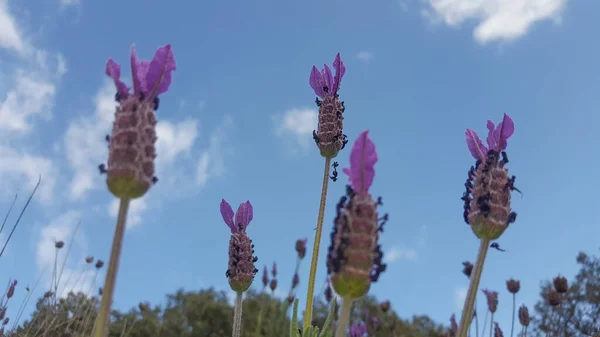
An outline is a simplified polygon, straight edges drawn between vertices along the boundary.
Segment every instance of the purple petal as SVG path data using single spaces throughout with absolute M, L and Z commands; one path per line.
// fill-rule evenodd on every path
M 350 155 L 350 168 L 344 168 L 343 172 L 348 175 L 351 186 L 357 191 L 362 192 L 367 192 L 373 182 L 375 174 L 374 165 L 377 161 L 378 157 L 376 152 L 375 145 L 368 136 L 368 130 L 364 130 L 359 136 L 355 142 Z
M 129 88 L 120 80 L 120 65 L 115 62 L 111 59 L 110 58 L 107 62 L 105 72 L 106 75 L 112 78 L 119 93 L 126 96 L 129 92 Z
M 235 218 L 235 222 L 237 226 L 241 226 L 242 229 L 245 230 L 253 218 L 253 208 L 250 202 L 246 200 L 246 202 L 240 204 L 236 213 Z
M 135 50 L 135 45 L 132 45 L 130 53 L 130 61 L 132 72 L 133 85 L 134 93 L 137 94 L 141 93 L 145 91 L 146 81 L 146 74 L 145 70 L 140 61 L 137 57 Z
M 327 64 L 324 64 L 324 68 L 321 73 L 322 80 L 323 82 L 323 86 L 326 86 L 328 90 L 327 92 L 329 95 L 333 95 L 333 76 L 331 70 Z
M 318 69 L 314 66 L 313 67 L 310 76 L 309 83 L 316 95 L 322 98 L 324 97 L 324 95 L 321 84 L 321 75 Z
M 173 53 L 170 44 L 165 45 L 165 46 L 158 48 L 149 66 L 146 79 L 148 88 L 148 92 L 152 95 L 159 95 L 167 91 L 171 83 L 171 73 L 176 69 L 176 65 Z
M 494 137 L 494 135 L 495 125 L 493 121 L 489 120 L 487 122 L 488 135 L 486 139 L 488 146 L 488 148 L 492 149 L 496 149 L 497 147 L 497 141 Z
M 334 82 L 333 86 L 332 93 L 337 93 L 340 87 L 342 78 L 345 74 L 346 68 L 340 57 L 340 53 L 338 53 L 334 61 L 333 66 L 336 71 L 335 73 Z
M 497 142 L 497 151 L 501 151 L 505 150 L 507 146 L 507 142 L 508 138 L 512 136 L 514 132 L 514 123 L 512 119 L 506 114 L 504 114 L 503 120 L 498 126 L 494 132 L 494 138 Z
M 467 129 L 465 133 L 467 143 L 469 150 L 474 158 L 481 160 L 485 160 L 488 150 L 483 143 L 475 131 L 471 129 Z
M 223 198 L 222 201 L 220 205 L 220 211 L 224 221 L 230 228 L 232 232 L 233 233 L 237 232 L 238 228 L 235 225 L 233 220 L 234 214 L 233 210 L 229 203 L 227 203 Z

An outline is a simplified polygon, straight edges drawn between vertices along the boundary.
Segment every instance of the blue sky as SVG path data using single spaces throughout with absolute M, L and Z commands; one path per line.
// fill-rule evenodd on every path
M 390 299 L 399 315 L 426 314 L 445 325 L 453 312 L 459 314 L 460 297 L 467 285 L 460 262 L 475 259 L 478 242 L 462 219 L 461 195 L 469 167 L 475 163 L 465 144 L 464 130 L 471 127 L 485 136 L 487 118 L 498 122 L 506 111 L 517 125 L 508 146 L 509 166 L 524 197 L 512 196 L 518 219 L 498 241 L 507 252 L 490 251 L 481 286 L 501 291 L 498 319 L 505 330 L 510 330 L 510 299 L 503 284 L 510 276 L 522 280 L 518 301 L 531 306 L 537 301 L 540 281 L 561 273 L 570 277 L 576 272 L 575 255 L 581 250 L 597 254 L 600 234 L 596 138 L 600 103 L 600 48 L 589 33 L 600 29 L 596 16 L 600 3 L 559 0 L 522 0 L 519 4 L 496 0 L 415 0 L 278 2 L 261 0 L 193 2 L 55 0 L 0 1 L 0 175 L 4 184 L 0 195 L 0 211 L 6 210 L 16 192 L 21 206 L 41 173 L 43 184 L 0 262 L 3 278 L 16 277 L 21 285 L 32 284 L 53 258 L 53 241 L 72 237 L 78 221 L 82 221 L 64 277 L 72 276 L 66 287 L 81 288 L 92 279 L 81 263 L 86 254 L 107 259 L 115 221 L 115 203 L 96 167 L 107 159 L 105 136 L 110 130 L 115 89 L 102 73 L 108 57 L 122 64 L 129 84 L 128 51 L 134 42 L 140 57 L 149 60 L 157 47 L 171 42 L 178 66 L 170 91 L 162 95 L 158 118 L 158 183 L 145 198 L 132 204 L 115 299 L 116 308 L 128 308 L 145 299 L 157 304 L 178 287 L 197 289 L 212 286 L 226 290 L 228 230 L 218 211 L 221 197 L 235 206 L 249 198 L 256 214 L 247 231 L 255 243 L 260 265 L 278 262 L 283 290 L 288 287 L 294 266 L 294 241 L 307 236 L 312 247 L 323 162 L 310 136 L 316 125 L 315 96 L 307 82 L 312 65 L 331 64 L 338 51 L 348 68 L 339 93 L 346 103 L 345 132 L 352 142 L 360 132 L 368 128 L 380 154 L 372 194 L 382 196 L 390 219 L 381 241 L 390 266 L 371 290 L 382 300 Z M 325 281 L 325 254 L 337 199 L 344 193 L 344 177 L 330 187 L 317 288 Z M 303 304 L 309 259 L 302 264 L 299 296 Z M 337 159 L 345 167 L 350 153 L 344 150 Z

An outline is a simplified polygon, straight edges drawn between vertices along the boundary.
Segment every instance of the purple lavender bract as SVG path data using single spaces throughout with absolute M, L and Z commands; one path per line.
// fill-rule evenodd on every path
M 320 72 L 314 65 L 311 72 L 309 82 L 315 93 L 319 98 L 316 99 L 316 103 L 319 108 L 317 132 L 313 132 L 313 137 L 320 150 L 322 156 L 329 158 L 334 158 L 347 142 L 346 137 L 343 133 L 343 114 L 345 110 L 344 102 L 339 100 L 338 92 L 341 82 L 346 70 L 345 66 L 341 59 L 339 52 L 334 61 L 333 66 L 336 71 L 333 77 L 331 70 L 326 63 Z
M 115 120 L 113 124 L 112 134 L 109 139 L 109 155 L 107 168 L 100 166 L 101 172 L 106 171 L 108 188 L 116 197 L 131 199 L 138 198 L 144 195 L 156 180 L 154 176 L 154 161 L 156 157 L 155 143 L 157 139 L 156 132 L 157 119 L 154 112 L 158 107 L 159 102 L 158 95 L 167 91 L 171 82 L 171 74 L 176 68 L 174 57 L 169 44 L 158 49 L 151 61 L 140 61 L 137 57 L 133 46 L 131 50 L 131 63 L 133 83 L 133 93 L 120 79 L 120 66 L 110 58 L 107 63 L 105 73 L 112 78 L 117 89 L 116 99 L 119 103 L 115 113 Z
M 253 218 L 253 208 L 249 201 L 242 203 L 235 214 L 235 224 L 234 221 L 234 212 L 230 205 L 223 199 L 220 205 L 220 211 L 224 221 L 231 230 L 231 236 L 229 244 L 229 257 L 228 268 L 226 272 L 226 277 L 228 278 L 231 289 L 237 292 L 245 292 L 251 285 L 258 270 L 253 264 L 259 259 L 254 255 L 254 246 L 251 240 L 246 233 L 246 229 Z

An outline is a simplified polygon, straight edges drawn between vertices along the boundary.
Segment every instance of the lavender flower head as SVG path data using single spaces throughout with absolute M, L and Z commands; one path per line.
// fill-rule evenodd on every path
M 503 333 L 497 322 L 495 322 L 494 333 L 494 337 L 504 337 L 503 334 Z
M 377 207 L 382 204 L 379 197 L 376 203 L 368 192 L 375 176 L 374 165 L 378 159 L 374 144 L 368 136 L 368 131 L 364 131 L 357 139 L 352 150 L 350 158 L 350 167 L 343 170 L 349 177 L 350 185 L 347 186 L 347 195 L 342 197 L 337 206 L 337 213 L 334 224 L 327 260 L 327 268 L 333 288 L 338 295 L 355 299 L 359 298 L 367 293 L 372 282 L 377 281 L 381 272 L 385 271 L 386 265 L 382 263 L 383 254 L 378 243 L 379 232 L 383 230 L 383 225 L 387 218 L 387 214 L 379 220 Z
M 350 326 L 349 329 L 349 337 L 363 337 L 367 333 L 367 329 L 366 325 L 362 322 L 359 324 L 355 323 Z
M 450 335 L 452 336 L 456 336 L 458 328 L 458 324 L 457 323 L 455 314 L 452 314 L 450 318 Z
M 324 63 L 324 67 L 320 72 L 314 65 L 311 72 L 309 82 L 317 97 L 315 101 L 319 108 L 318 119 L 318 126 L 317 131 L 313 131 L 313 138 L 320 150 L 322 156 L 328 158 L 332 158 L 336 157 L 339 151 L 344 148 L 347 142 L 347 137 L 343 133 L 343 114 L 345 110 L 344 102 L 339 100 L 338 91 L 346 69 L 338 53 L 334 61 L 333 66 L 335 70 L 335 77 L 328 65 Z
M 226 277 L 228 278 L 231 289 L 237 292 L 244 292 L 249 288 L 253 281 L 255 275 L 259 270 L 253 265 L 258 259 L 254 254 L 254 246 L 251 240 L 246 233 L 246 229 L 253 217 L 253 208 L 249 201 L 242 203 L 235 214 L 235 223 L 234 220 L 234 212 L 230 205 L 223 199 L 220 206 L 220 211 L 224 221 L 231 230 L 231 236 L 229 244 L 229 257 L 228 268 L 226 272 Z
M 498 292 L 492 291 L 485 289 L 482 290 L 486 296 L 488 308 L 490 312 L 495 313 L 497 309 L 498 303 Z
M 507 146 L 507 140 L 514 132 L 514 123 L 508 115 L 504 114 L 503 120 L 496 127 L 492 121 L 488 120 L 487 125 L 488 131 L 487 148 L 475 132 L 468 128 L 465 133 L 468 147 L 473 157 L 477 160 L 475 166 L 470 168 L 465 186 L 466 191 L 461 198 L 464 202 L 464 221 L 470 225 L 475 235 L 480 239 L 493 240 L 498 239 L 508 226 L 516 220 L 517 213 L 511 211 L 510 203 L 512 190 L 518 190 L 514 187 L 515 175 L 509 178 L 508 171 L 504 166 L 509 162 L 505 150 Z
M 170 44 L 158 49 L 151 61 L 140 61 L 137 57 L 133 46 L 130 59 L 131 63 L 133 83 L 133 91 L 120 80 L 120 66 L 110 58 L 107 63 L 105 73 L 112 78 L 117 89 L 116 100 L 119 104 L 115 112 L 115 119 L 112 130 L 112 136 L 106 136 L 109 143 L 109 151 L 108 166 L 100 165 L 100 173 L 107 173 L 107 184 L 109 189 L 116 197 L 131 199 L 138 198 L 144 195 L 157 180 L 154 176 L 154 161 L 156 157 L 155 143 L 157 139 L 156 130 L 157 119 L 154 111 L 158 109 L 159 101 L 158 96 L 167 91 L 171 83 L 171 74 L 176 68 L 174 57 Z
M 520 323 L 524 326 L 528 326 L 530 322 L 530 318 L 528 308 L 523 304 L 519 309 L 519 310 L 518 314 Z

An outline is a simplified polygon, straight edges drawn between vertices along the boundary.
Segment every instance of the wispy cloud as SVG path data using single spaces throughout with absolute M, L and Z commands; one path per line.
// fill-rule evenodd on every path
M 467 288 L 465 287 L 456 287 L 454 297 L 456 309 L 459 311 L 461 311 L 464 305 L 464 300 L 465 302 L 467 292 Z
M 233 127 L 233 120 L 231 116 L 227 115 L 223 120 L 220 126 L 213 131 L 210 137 L 208 148 L 202 152 L 196 166 L 196 182 L 199 187 L 205 186 L 209 179 L 222 176 L 226 172 L 225 158 L 233 152 L 228 142 L 229 135 Z
M 407 247 L 400 245 L 398 246 L 394 246 L 389 249 L 384 255 L 384 260 L 388 263 L 392 263 L 403 260 L 408 261 L 415 262 L 418 257 L 417 251 L 415 249 Z
M 14 17 L 10 12 L 8 4 L 8 0 L 0 0 L 0 48 L 5 48 L 14 50 L 18 52 L 22 52 L 26 49 L 26 44 L 22 35 L 21 30 L 18 26 Z
M 131 200 L 127 214 L 126 227 L 128 230 L 137 227 L 141 224 L 142 220 L 142 215 L 147 209 L 146 197 Z M 118 217 L 118 213 L 121 200 L 114 198 L 109 205 L 109 215 L 114 218 Z
M 536 22 L 551 19 L 558 21 L 567 4 L 567 0 L 526 0 L 516 1 L 494 0 L 481 0 L 477 1 L 467 0 L 425 0 L 429 7 L 423 10 L 424 16 L 435 22 L 442 22 L 449 26 L 454 27 L 471 20 L 477 22 L 473 35 L 476 41 L 483 44 L 494 41 L 505 41 L 514 40 L 525 35 Z
M 272 117 L 275 127 L 275 133 L 277 137 L 284 139 L 288 151 L 294 154 L 298 153 L 298 151 L 306 151 L 313 140 L 311 134 L 316 129 L 318 120 L 318 111 L 310 108 L 294 108 L 275 115 Z
M 374 57 L 374 53 L 373 52 L 365 51 L 361 51 L 357 53 L 357 58 L 361 61 L 366 63 L 371 61 Z

